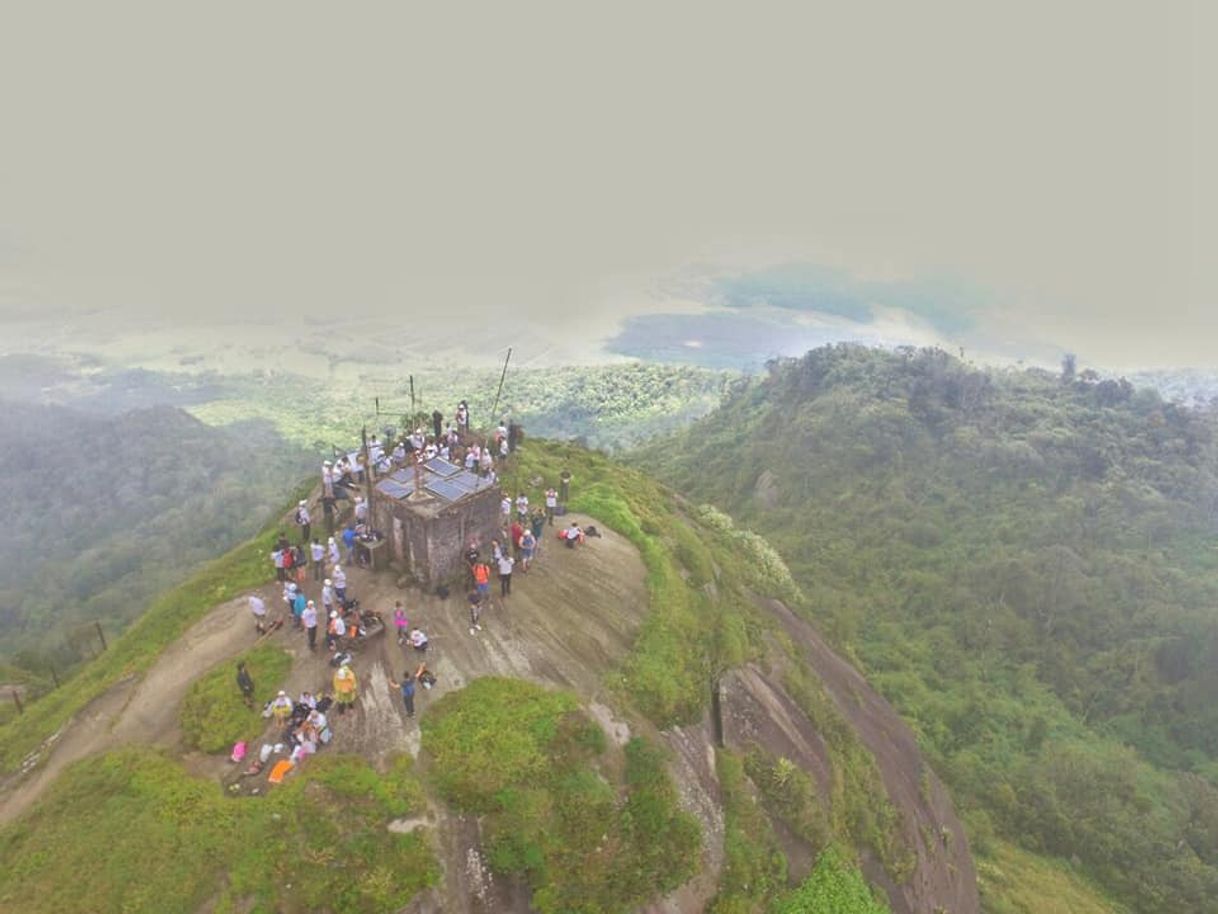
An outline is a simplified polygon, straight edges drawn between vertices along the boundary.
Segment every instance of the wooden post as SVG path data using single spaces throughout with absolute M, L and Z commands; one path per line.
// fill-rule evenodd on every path
M 409 377 L 410 390 L 411 394 L 411 423 L 413 424 L 417 416 L 417 412 L 415 390 L 413 375 L 411 374 Z
M 101 628 L 100 621 L 95 621 L 95 625 L 98 636 L 100 640 L 103 652 L 107 649 L 107 644 L 102 627 Z
M 23 714 L 24 712 L 23 706 L 18 691 L 14 687 L 11 691 L 12 698 L 19 714 Z

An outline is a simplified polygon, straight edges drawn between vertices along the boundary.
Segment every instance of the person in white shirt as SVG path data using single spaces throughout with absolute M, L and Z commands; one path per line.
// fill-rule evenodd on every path
M 552 526 L 558 502 L 558 492 L 552 487 L 545 491 L 545 498 L 546 514 L 548 525 Z
M 324 575 L 325 553 L 325 547 L 320 543 L 318 538 L 315 537 L 310 546 L 310 557 L 312 565 L 312 576 L 314 581 L 319 581 L 323 579 Z
M 333 582 L 335 594 L 338 600 L 342 602 L 346 600 L 346 589 L 347 581 L 345 573 L 341 566 L 335 566 L 331 574 L 331 578 Z
M 355 498 L 354 515 L 357 523 L 365 523 L 367 519 L 367 506 L 362 497 L 357 495 Z
M 498 568 L 501 587 L 501 597 L 510 596 L 512 572 L 515 561 L 508 552 L 507 550 L 503 550 L 498 560 Z
M 271 559 L 276 572 L 277 580 L 281 582 L 286 580 L 285 568 L 283 551 L 277 548 L 271 554 Z
M 420 629 L 416 628 L 411 630 L 409 637 L 410 642 L 416 651 L 425 652 L 428 646 L 428 636 Z
M 315 650 L 316 646 L 316 636 L 318 620 L 318 613 L 314 601 L 309 600 L 306 606 L 301 617 L 307 636 L 308 645 L 310 650 Z
M 257 633 L 262 634 L 265 630 L 266 606 L 264 601 L 256 594 L 251 594 L 248 601 L 250 610 L 255 620 Z
M 528 514 L 529 504 L 529 499 L 525 493 L 519 493 L 515 502 L 518 516 L 523 523 L 526 519 Z
M 339 548 L 334 537 L 332 535 L 328 540 L 327 549 L 329 557 L 329 561 L 331 565 L 336 565 L 340 563 L 341 559 Z
M 506 525 L 510 517 L 512 503 L 510 497 L 505 495 L 502 499 L 500 507 L 501 525 Z

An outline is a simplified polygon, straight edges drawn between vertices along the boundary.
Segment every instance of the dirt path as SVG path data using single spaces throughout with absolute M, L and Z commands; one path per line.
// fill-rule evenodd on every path
M 46 760 L 0 796 L 0 824 L 6 824 L 24 812 L 68 765 L 90 754 L 134 743 L 151 743 L 176 747 L 180 736 L 177 724 L 177 708 L 192 682 L 216 664 L 241 652 L 253 643 L 255 635 L 245 596 L 217 606 L 163 652 L 142 680 L 125 679 L 94 700 L 65 726 Z M 260 591 L 269 602 L 281 589 L 271 584 Z

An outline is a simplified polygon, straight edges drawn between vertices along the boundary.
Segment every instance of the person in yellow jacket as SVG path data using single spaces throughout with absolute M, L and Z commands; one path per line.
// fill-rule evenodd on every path
M 335 673 L 333 677 L 333 685 L 339 713 L 345 713 L 353 704 L 356 698 L 358 687 L 357 679 L 349 665 L 343 664 Z

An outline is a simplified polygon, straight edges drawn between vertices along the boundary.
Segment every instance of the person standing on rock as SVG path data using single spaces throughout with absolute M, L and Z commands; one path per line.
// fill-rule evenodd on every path
M 483 603 L 483 596 L 476 590 L 471 592 L 467 595 L 467 599 L 469 606 L 469 612 L 470 624 L 469 631 L 471 635 L 475 635 L 476 631 L 481 631 L 480 619 Z
M 255 621 L 257 634 L 261 635 L 265 632 L 266 608 L 265 602 L 256 594 L 251 594 L 248 601 L 250 609 Z
M 498 561 L 498 568 L 501 587 L 501 597 L 505 597 L 511 594 L 511 584 L 512 572 L 515 560 L 505 549 Z
M 318 613 L 314 601 L 309 600 L 302 614 L 302 621 L 306 631 L 308 647 L 313 652 L 316 648 L 316 639 L 318 620 Z
M 339 713 L 344 714 L 353 706 L 357 695 L 358 683 L 355 675 L 348 664 L 343 664 L 335 673 L 333 677 L 333 685 Z
M 242 693 L 244 702 L 251 711 L 254 707 L 254 696 L 255 686 L 251 676 L 248 671 L 245 662 L 238 662 L 237 667 L 236 681 Z
M 311 531 L 311 517 L 308 509 L 306 500 L 301 500 L 298 505 L 295 517 L 295 521 L 300 529 L 301 536 L 300 541 L 301 545 L 305 546 L 309 543 Z
M 325 547 L 320 543 L 318 538 L 314 537 L 310 546 L 310 559 L 312 567 L 312 576 L 314 581 L 322 581 L 324 576 L 325 552 Z
M 390 680 L 392 687 L 400 689 L 408 718 L 413 718 L 415 714 L 414 695 L 415 697 L 415 686 L 414 679 L 408 670 L 403 672 L 403 677 L 400 683 Z

